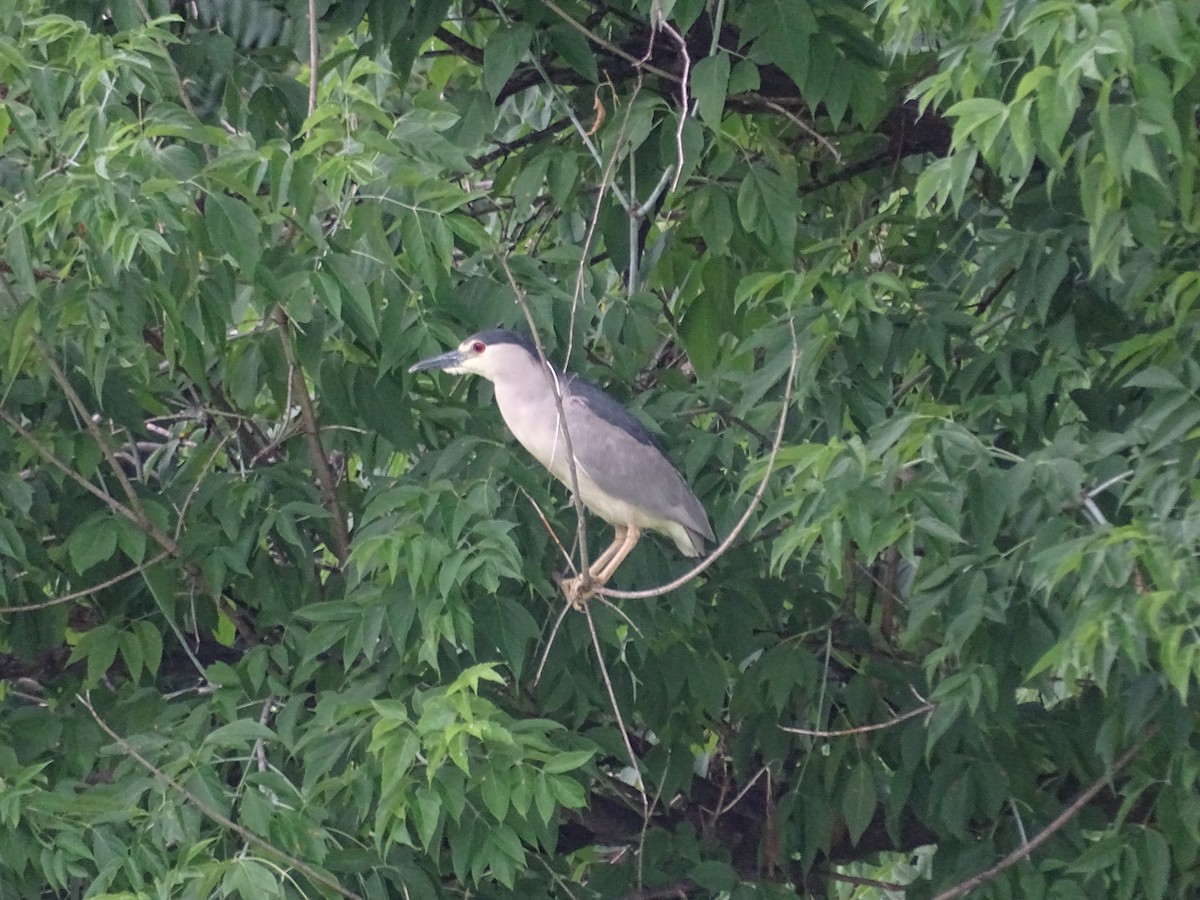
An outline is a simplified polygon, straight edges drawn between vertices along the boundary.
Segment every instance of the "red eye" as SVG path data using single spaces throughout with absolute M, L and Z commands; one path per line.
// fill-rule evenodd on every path
M 486 348 L 485 343 L 481 341 L 476 341 L 472 344 L 471 348 L 474 353 L 479 354 L 483 352 Z

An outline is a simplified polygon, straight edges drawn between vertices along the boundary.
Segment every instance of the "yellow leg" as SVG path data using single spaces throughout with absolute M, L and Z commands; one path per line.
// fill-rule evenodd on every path
M 593 566 L 592 577 L 597 586 L 603 587 L 615 572 L 618 567 L 635 547 L 640 537 L 640 529 L 632 525 L 625 528 L 625 533 L 618 549 L 609 556 L 606 552 L 601 558 L 605 558 L 605 565 L 597 570 L 597 566 Z
M 603 587 L 612 576 L 616 569 L 632 550 L 640 538 L 640 530 L 635 526 L 622 527 L 615 526 L 614 542 L 590 565 L 588 579 L 591 583 L 588 591 L 583 592 L 583 577 L 564 579 L 561 586 L 569 602 L 577 609 L 582 609 L 583 605 L 590 597 L 594 588 Z
M 614 526 L 614 540 L 592 563 L 588 570 L 594 580 L 617 551 L 626 538 L 627 528 L 620 526 Z

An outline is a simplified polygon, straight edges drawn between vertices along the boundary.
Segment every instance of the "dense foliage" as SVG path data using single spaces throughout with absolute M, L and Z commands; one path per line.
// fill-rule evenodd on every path
M 321 0 L 2 0 L 0 33 L 0 894 L 7 897 L 437 897 L 444 896 L 1181 897 L 1200 890 L 1200 744 L 1195 707 L 1200 666 L 1200 361 L 1200 211 L 1197 206 L 1200 3 L 922 0 Z M 749 507 L 749 524 L 708 571 L 665 596 L 566 609 L 554 581 L 577 530 L 568 496 L 508 438 L 483 381 L 407 374 L 408 365 L 482 327 L 524 324 L 524 303 L 550 356 L 598 381 L 655 427 L 725 537 Z M 618 573 L 616 588 L 650 588 L 688 570 L 669 542 L 648 538 Z M 587 519 L 592 558 L 610 533 Z

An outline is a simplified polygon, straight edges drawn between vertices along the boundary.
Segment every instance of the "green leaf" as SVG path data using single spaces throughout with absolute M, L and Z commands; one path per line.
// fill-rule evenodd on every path
M 562 56 L 564 62 L 590 82 L 599 82 L 599 73 L 595 57 L 588 39 L 575 28 L 562 23 L 556 23 L 545 30 L 554 50 Z
M 732 890 L 737 884 L 739 880 L 736 873 L 728 863 L 715 860 L 707 860 L 696 864 L 688 872 L 689 877 L 701 887 L 715 894 Z
M 276 736 L 269 728 L 255 720 L 249 719 L 239 719 L 210 731 L 206 736 L 204 742 L 206 746 L 235 748 L 248 746 L 259 740 L 268 741 L 278 740 Z
M 596 752 L 593 750 L 575 750 L 557 754 L 545 762 L 541 770 L 547 774 L 562 774 L 579 768 L 586 764 Z
M 525 23 L 518 23 L 512 26 L 501 25 L 488 39 L 484 48 L 483 69 L 483 83 L 491 99 L 495 101 L 519 63 L 528 50 L 533 36 L 533 28 Z
M 494 766 L 489 768 L 484 776 L 480 790 L 484 804 L 498 822 L 503 821 L 507 814 L 511 793 L 508 777 L 510 772 L 498 772 Z
M 217 250 L 227 253 L 236 261 L 246 277 L 252 277 L 262 253 L 261 238 L 261 226 L 258 218 L 247 204 L 235 198 L 217 193 L 208 194 L 205 205 L 205 219 L 210 239 Z
M 118 539 L 118 530 L 114 525 L 111 514 L 105 512 L 91 517 L 72 533 L 67 543 L 67 549 L 72 565 L 77 572 L 82 574 L 95 565 L 112 557 L 116 551 Z
M 727 52 L 722 51 L 712 56 L 706 57 L 697 62 L 691 72 L 691 88 L 696 100 L 697 109 L 701 119 L 713 129 L 719 129 L 722 118 L 731 69 L 731 58 Z
M 877 798 L 873 769 L 866 760 L 860 760 L 853 768 L 844 786 L 842 800 L 842 810 L 851 841 L 856 845 L 872 820 L 876 806 Z
M 89 686 L 95 686 L 104 678 L 114 661 L 119 647 L 120 633 L 113 625 L 105 623 L 84 633 L 68 658 L 68 665 L 87 659 L 87 672 L 85 683 Z

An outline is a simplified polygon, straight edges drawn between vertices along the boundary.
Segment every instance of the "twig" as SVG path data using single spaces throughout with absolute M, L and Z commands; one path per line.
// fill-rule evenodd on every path
M 223 436 L 202 468 L 195 482 L 189 490 L 177 512 L 178 516 L 174 538 L 178 541 L 183 529 L 188 508 L 195 497 L 210 471 L 209 467 L 213 464 L 227 442 L 232 439 L 237 430 L 228 432 Z
M 584 282 L 592 246 L 605 193 L 613 184 L 612 177 L 629 123 L 634 103 L 641 87 L 641 81 L 639 77 L 632 97 L 627 104 L 617 138 L 613 143 L 613 151 L 603 168 L 592 215 L 589 220 L 577 270 L 572 296 L 567 347 L 563 362 L 564 371 L 570 364 L 575 336 L 575 325 L 579 301 L 582 295 Z M 629 200 L 630 205 L 635 201 L 632 195 Z
M 672 194 L 676 190 L 684 168 L 685 158 L 683 143 L 683 129 L 689 113 L 690 99 L 688 89 L 691 67 L 691 60 L 686 41 L 675 27 L 659 12 L 659 27 L 672 36 L 679 48 L 683 61 L 683 72 L 679 82 L 681 109 L 676 128 L 676 140 L 677 162 L 671 188 Z
M 841 155 L 831 142 L 797 116 L 775 101 L 764 98 L 764 105 L 787 118 L 794 124 L 824 147 L 832 154 L 839 164 L 843 162 Z
M 812 730 L 786 726 L 778 726 L 783 730 L 790 733 L 821 738 L 829 738 L 867 733 L 886 729 L 912 718 L 925 714 L 932 713 L 936 708 L 936 704 L 926 702 L 921 706 L 897 715 L 885 722 L 851 728 L 834 730 Z
M 115 732 L 98 713 L 90 701 L 90 695 L 76 693 L 75 697 L 90 713 L 103 732 L 109 737 L 132 759 L 152 774 L 164 785 L 180 794 L 203 814 L 221 826 L 233 832 L 249 843 L 281 859 L 306 875 L 310 879 L 327 887 L 349 900 L 364 900 L 361 896 L 344 887 L 336 880 L 274 845 L 226 817 L 143 756 L 125 739 Z
M 626 729 L 610 678 L 589 606 L 585 604 L 583 608 L 588 624 L 593 646 L 597 654 L 597 660 L 602 677 L 622 738 L 626 750 L 637 779 L 636 786 L 643 806 L 643 823 L 649 819 L 649 799 L 646 792 L 640 768 Z M 564 609 L 570 608 L 564 605 Z
M 1113 763 L 1111 770 L 1101 775 L 1049 824 L 1031 839 L 1010 853 L 994 866 L 937 895 L 933 900 L 949 900 L 966 895 L 975 889 L 1028 856 L 1058 831 L 1103 789 L 1110 779 L 1130 762 L 1158 730 L 1157 726 L 1151 726 L 1143 738 L 1135 744 Z
M 706 570 L 728 551 L 746 525 L 761 499 L 769 482 L 782 441 L 793 390 L 793 383 L 799 360 L 799 354 L 793 321 L 789 320 L 792 341 L 791 360 L 786 380 L 784 396 L 779 420 L 763 477 L 749 505 L 730 533 L 709 555 L 687 572 L 675 579 L 657 587 L 642 590 L 624 591 L 602 588 L 594 590 L 596 594 L 619 599 L 647 599 L 661 596 L 679 588 Z
M 172 556 L 179 556 L 181 552 L 178 545 L 152 525 L 138 516 L 132 509 L 103 490 L 94 485 L 72 468 L 62 461 L 27 429 L 22 426 L 11 413 L 0 407 L 0 418 L 22 437 L 41 457 L 99 499 L 112 510 L 129 519 L 132 523 L 162 546 Z
M 50 348 L 39 334 L 33 333 L 31 337 L 40 350 L 53 378 L 78 414 L 112 470 L 126 497 L 130 509 L 135 515 L 135 522 L 164 548 L 177 555 L 178 548 L 174 541 L 158 530 L 146 513 L 139 497 L 92 415 L 55 359 Z M 4 283 L 11 297 L 16 300 L 11 285 L 5 278 Z
M 318 39 L 316 19 L 316 0 L 308 0 L 307 15 L 309 46 L 309 63 L 310 67 L 308 100 L 307 105 L 307 114 L 310 118 L 315 111 L 318 89 Z
M 478 157 L 469 157 L 468 161 L 474 169 L 480 169 L 495 161 L 529 145 L 536 143 L 561 131 L 571 126 L 571 120 L 566 117 L 558 119 L 541 129 L 507 142 L 498 142 L 496 148 Z
M 714 811 L 713 824 L 715 825 L 717 819 L 734 808 L 746 795 L 763 775 L 769 772 L 768 767 L 763 766 L 736 796 L 730 801 Z
M 636 69 L 645 71 L 677 83 L 681 80 L 678 76 L 670 73 L 644 60 L 640 60 L 621 48 L 601 37 L 573 18 L 551 0 L 541 0 L 543 5 L 561 18 L 571 27 L 582 33 L 589 40 L 632 65 Z
M 1133 470 L 1128 470 L 1118 475 L 1114 476 L 1103 482 L 1099 485 L 1087 491 L 1085 496 L 1089 499 L 1093 499 L 1113 485 L 1135 474 Z
M 561 603 L 558 616 L 553 626 L 534 677 L 533 684 L 535 686 L 539 684 L 549 654 L 561 625 L 564 620 L 566 615 L 572 608 L 569 603 Z
M 74 592 L 39 603 L 26 605 L 0 608 L 0 615 L 13 613 L 34 611 L 72 601 L 89 595 L 112 586 L 140 573 L 165 559 L 170 555 L 166 550 L 152 558 L 130 569 L 100 583 Z
M 578 574 L 571 556 L 562 543 L 542 510 L 535 500 L 523 487 L 518 485 L 518 489 L 532 505 L 547 531 L 563 556 L 567 564 L 571 569 L 574 574 Z
M 322 502 L 332 517 L 332 534 L 334 549 L 339 565 L 345 565 L 350 553 L 350 540 L 346 519 L 337 492 L 336 485 L 328 459 L 322 444 L 314 408 L 292 346 L 287 314 L 278 304 L 273 312 L 281 345 L 288 367 L 289 379 L 299 406 L 303 433 L 308 447 L 319 486 Z

